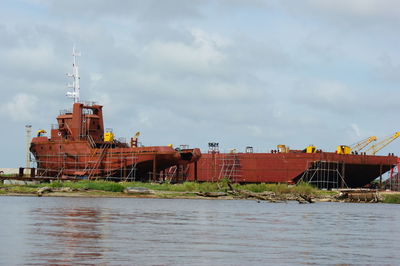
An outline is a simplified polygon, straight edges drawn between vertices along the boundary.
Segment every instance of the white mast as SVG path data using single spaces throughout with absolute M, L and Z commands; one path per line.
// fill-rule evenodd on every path
M 68 88 L 72 88 L 74 90 L 71 92 L 67 92 L 66 96 L 74 99 L 74 103 L 75 103 L 79 102 L 80 94 L 80 86 L 79 82 L 80 80 L 79 73 L 79 69 L 77 65 L 76 57 L 82 55 L 78 52 L 76 52 L 75 47 L 75 45 L 74 44 L 72 53 L 73 59 L 73 69 L 72 74 L 68 73 L 67 76 L 73 78 L 73 80 L 72 84 L 68 84 Z
M 30 147 L 32 136 L 31 138 L 32 127 L 31 125 L 27 125 L 25 126 L 26 132 L 26 168 L 30 168 L 31 157 L 30 156 Z

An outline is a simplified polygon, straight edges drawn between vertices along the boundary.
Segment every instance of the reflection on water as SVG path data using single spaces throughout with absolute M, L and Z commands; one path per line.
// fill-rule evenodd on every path
M 73 263 L 77 263 L 87 259 L 94 262 L 97 258 L 101 258 L 103 253 L 107 251 L 98 240 L 102 238 L 102 218 L 98 209 L 82 208 L 63 208 L 60 209 L 56 208 L 49 209 L 41 208 L 36 208 L 31 211 L 32 218 L 35 222 L 33 225 L 31 235 L 29 240 L 33 241 L 44 238 L 48 241 L 38 243 L 36 247 L 39 250 L 33 252 L 28 256 L 32 258 L 33 263 L 37 262 L 41 264 Z
M 0 238 L 3 244 L 0 248 L 0 264 L 8 265 L 13 264 L 46 265 L 62 264 L 109 265 L 201 265 L 284 264 L 395 264 L 400 261 L 399 248 L 400 231 L 399 226 L 400 214 L 398 205 L 320 203 L 309 205 L 300 205 L 296 203 L 282 203 L 274 204 L 263 202 L 243 201 L 130 199 L 53 198 L 0 197 Z

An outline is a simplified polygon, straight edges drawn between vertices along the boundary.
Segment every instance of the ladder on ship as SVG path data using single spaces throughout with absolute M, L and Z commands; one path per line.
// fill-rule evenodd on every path
M 238 181 L 241 176 L 240 171 L 241 166 L 239 158 L 237 154 L 235 153 L 228 153 L 222 156 L 222 163 L 219 165 L 221 166 L 219 175 L 218 180 L 225 178 L 229 179 L 232 183 Z
M 88 174 L 87 178 L 90 179 L 94 176 L 96 170 L 101 170 L 97 168 L 101 165 L 102 160 L 103 160 L 108 148 L 111 146 L 111 143 L 107 142 L 103 144 L 102 145 L 99 150 L 100 153 L 99 156 L 98 153 L 97 149 L 96 151 L 95 149 L 87 162 L 86 166 L 83 172 L 88 172 Z M 91 164 L 96 157 L 96 155 L 98 155 L 98 156 L 98 158 L 93 165 L 92 167 Z
M 55 178 L 59 180 L 61 175 L 62 175 L 63 172 L 65 168 L 65 164 L 58 172 Z
M 137 163 L 137 157 L 135 157 L 135 162 L 127 176 L 125 177 L 125 181 L 130 181 L 128 180 L 135 181 L 136 181 L 136 171 L 137 167 L 136 169 Z
M 97 147 L 96 146 L 96 143 L 94 141 L 92 136 L 91 135 L 87 135 L 87 139 L 89 143 L 89 145 L 93 148 Z
M 185 165 L 175 165 L 168 168 L 163 171 L 163 177 L 162 175 L 163 181 L 178 183 L 185 182 L 187 179 L 190 166 L 189 164 Z
M 168 182 L 172 182 L 176 178 L 177 166 L 175 165 L 176 166 L 172 166 L 165 170 L 164 171 L 164 180 Z

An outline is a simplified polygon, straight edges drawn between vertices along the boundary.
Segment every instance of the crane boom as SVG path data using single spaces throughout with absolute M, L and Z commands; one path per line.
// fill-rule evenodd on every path
M 390 136 L 379 142 L 374 145 L 370 146 L 365 152 L 370 155 L 374 155 L 389 144 L 393 141 L 400 136 L 400 132 L 396 132 L 391 136 Z
M 354 144 L 350 145 L 351 151 L 357 152 L 360 152 L 362 150 L 372 142 L 377 140 L 377 137 L 375 136 L 371 136 L 369 137 Z

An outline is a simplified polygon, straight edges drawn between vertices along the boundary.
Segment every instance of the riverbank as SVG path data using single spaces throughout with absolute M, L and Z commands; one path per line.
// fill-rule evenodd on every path
M 12 184 L 6 185 L 0 183 L 0 195 L 7 196 L 31 196 L 74 197 L 110 197 L 155 198 L 174 199 L 178 198 L 187 199 L 223 199 L 227 200 L 242 199 L 249 199 L 253 200 L 274 202 L 297 201 L 301 203 L 324 202 L 369 202 L 400 203 L 400 192 L 392 192 L 369 190 L 340 190 L 332 191 L 320 190 L 308 184 L 299 184 L 295 186 L 291 186 L 286 184 L 230 184 L 226 179 L 220 182 L 210 183 L 206 183 L 186 182 L 181 184 L 157 183 L 125 182 L 91 181 L 83 180 L 76 182 L 70 181 L 20 185 Z

